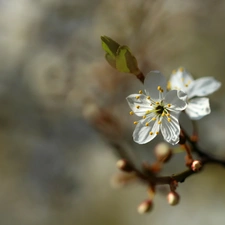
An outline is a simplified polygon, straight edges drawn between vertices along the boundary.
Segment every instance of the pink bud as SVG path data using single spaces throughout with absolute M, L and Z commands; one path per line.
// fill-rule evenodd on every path
M 202 166 L 201 162 L 197 160 L 195 160 L 192 162 L 191 169 L 195 172 L 196 172 L 200 170 Z
M 169 160 L 172 154 L 172 152 L 168 144 L 167 144 L 163 142 L 158 144 L 155 147 L 155 154 L 158 160 L 165 163 L 166 162 Z
M 180 197 L 175 191 L 171 191 L 167 196 L 168 203 L 173 206 L 178 204 L 179 203 Z
M 116 164 L 118 169 L 119 169 L 125 172 L 129 172 L 133 171 L 132 165 L 126 160 L 122 159 L 121 159 L 119 160 L 118 160 Z
M 153 206 L 153 202 L 150 200 L 146 200 L 139 205 L 137 211 L 138 209 L 138 213 L 143 214 L 148 212 L 152 210 Z

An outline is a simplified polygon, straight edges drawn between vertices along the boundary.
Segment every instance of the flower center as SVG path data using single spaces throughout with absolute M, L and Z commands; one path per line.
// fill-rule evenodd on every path
M 160 115 L 164 112 L 164 106 L 160 105 L 158 105 L 155 109 L 157 114 L 161 114 Z

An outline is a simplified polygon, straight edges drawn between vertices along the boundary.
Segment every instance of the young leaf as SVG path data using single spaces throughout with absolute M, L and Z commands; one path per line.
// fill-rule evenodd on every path
M 116 57 L 116 69 L 121 72 L 132 73 L 136 75 L 137 75 L 141 72 L 140 71 L 138 67 L 136 58 L 133 56 L 131 52 L 127 46 L 120 46 L 118 49 Z
M 105 51 L 107 55 L 108 54 L 113 58 L 111 59 L 115 59 L 117 51 L 120 46 L 119 44 L 110 38 L 106 36 L 101 36 L 102 43 L 102 47 Z
M 110 65 L 114 68 L 116 69 L 116 62 L 115 57 L 112 56 L 107 53 L 105 54 L 105 58 Z
M 114 68 L 121 72 L 132 73 L 136 75 L 138 75 L 141 73 L 138 67 L 136 58 L 133 56 L 131 52 L 127 46 L 122 46 L 115 41 L 110 38 L 106 36 L 101 36 L 102 47 L 106 53 L 105 57 L 109 64 Z

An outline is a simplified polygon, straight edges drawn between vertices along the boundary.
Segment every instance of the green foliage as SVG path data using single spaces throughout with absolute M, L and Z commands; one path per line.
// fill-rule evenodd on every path
M 103 48 L 106 53 L 105 57 L 109 64 L 114 68 L 121 72 L 130 73 L 137 75 L 140 73 L 140 70 L 139 70 L 136 58 L 135 58 L 128 47 L 123 45 L 122 46 L 110 38 L 106 36 L 102 36 L 101 39 Z

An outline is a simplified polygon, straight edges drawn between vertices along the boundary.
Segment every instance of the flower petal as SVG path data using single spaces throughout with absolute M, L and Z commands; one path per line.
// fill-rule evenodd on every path
M 207 115 L 210 114 L 211 110 L 210 109 L 209 99 L 207 98 L 196 98 L 189 100 L 189 101 L 188 105 L 185 111 L 188 116 L 193 120 L 198 120 Z
M 171 112 L 170 117 L 170 123 L 167 119 L 167 117 L 163 117 L 161 127 L 161 131 L 163 136 L 166 141 L 173 145 L 177 144 L 179 141 L 180 130 L 180 126 L 178 120 L 179 114 L 174 112 Z
M 133 138 L 136 143 L 140 144 L 144 144 L 151 141 L 151 140 L 155 138 L 157 134 L 155 133 L 159 131 L 159 125 L 157 121 L 157 120 L 152 121 L 150 117 L 147 118 L 139 121 L 138 120 L 138 124 L 137 124 L 135 129 L 133 133 Z M 147 127 L 146 125 L 147 121 L 149 123 Z M 150 133 L 152 130 L 153 134 L 151 135 Z
M 160 86 L 165 92 L 166 90 L 166 78 L 158 71 L 151 71 L 146 75 L 144 83 L 144 87 L 146 94 L 150 96 L 151 98 L 155 100 L 159 100 L 161 95 L 159 95 L 160 91 L 159 93 L 158 86 Z
M 188 88 L 190 84 L 194 80 L 190 73 L 189 73 L 184 69 L 179 69 L 173 74 L 172 74 L 170 79 L 169 82 L 171 89 L 172 90 L 180 90 L 186 93 L 188 93 Z
M 196 80 L 190 85 L 188 93 L 188 98 L 191 98 L 195 96 L 202 97 L 202 96 L 206 96 L 214 92 L 220 88 L 221 84 L 221 83 L 212 77 L 204 77 Z
M 130 95 L 126 98 L 129 105 L 132 110 L 137 116 L 141 116 L 145 115 L 147 110 L 149 110 L 153 109 L 153 107 L 149 105 L 152 103 L 146 98 L 148 97 L 142 94 L 133 94 L 131 95 Z
M 166 104 L 164 105 L 171 104 L 170 109 L 170 110 L 181 111 L 185 109 L 187 105 L 186 101 L 183 100 L 184 98 L 185 100 L 187 95 L 183 92 L 175 90 L 172 90 L 170 91 L 166 94 L 164 102 Z

